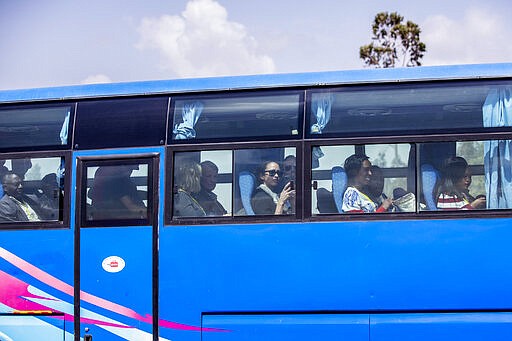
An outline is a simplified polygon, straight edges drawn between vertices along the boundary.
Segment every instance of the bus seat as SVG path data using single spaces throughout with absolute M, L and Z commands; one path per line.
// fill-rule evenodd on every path
M 422 164 L 421 167 L 421 175 L 423 196 L 428 210 L 437 210 L 437 201 L 435 197 L 436 186 L 439 179 L 440 178 L 438 170 L 433 167 L 432 165 L 428 164 Z
M 345 170 L 340 166 L 333 167 L 331 172 L 332 178 L 332 192 L 334 199 L 335 204 L 337 209 L 339 213 L 343 213 L 342 209 L 343 195 L 346 189 L 347 185 L 347 176 Z
M 338 213 L 338 211 L 336 205 L 334 201 L 333 193 L 325 188 L 318 188 L 316 193 L 317 197 L 317 206 L 318 212 L 322 214 L 329 213 Z
M 254 189 L 256 180 L 254 175 L 250 172 L 246 171 L 242 171 L 239 175 L 239 185 L 241 200 L 246 215 L 255 215 L 254 211 L 253 211 L 251 203 L 251 199 Z

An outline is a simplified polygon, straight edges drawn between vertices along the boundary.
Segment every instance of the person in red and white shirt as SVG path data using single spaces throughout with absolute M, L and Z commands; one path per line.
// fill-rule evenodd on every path
M 479 196 L 476 199 L 469 195 L 469 186 L 471 183 L 471 174 L 467 162 L 464 158 L 455 156 L 445 160 L 443 167 L 443 176 L 441 184 L 438 191 L 437 202 L 437 208 L 441 210 L 461 210 L 481 209 L 486 207 L 486 198 Z

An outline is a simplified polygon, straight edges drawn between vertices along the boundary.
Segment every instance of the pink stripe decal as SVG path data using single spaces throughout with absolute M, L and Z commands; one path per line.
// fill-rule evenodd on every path
M 72 286 L 43 271 L 37 267 L 20 258 L 14 254 L 0 247 L 0 257 L 4 259 L 13 265 L 40 281 L 62 292 L 72 296 L 74 295 L 74 290 Z M 128 317 L 147 323 L 152 324 L 152 316 L 150 315 L 143 316 L 131 309 L 82 291 L 80 291 L 80 298 L 84 301 L 119 314 Z M 165 320 L 159 320 L 159 325 L 168 328 L 191 331 L 227 332 L 228 330 L 212 328 L 204 328 L 196 326 L 187 325 Z

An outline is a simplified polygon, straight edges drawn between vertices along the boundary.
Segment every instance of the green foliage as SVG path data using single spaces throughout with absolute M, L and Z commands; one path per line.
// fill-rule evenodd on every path
M 386 68 L 398 66 L 408 66 L 406 67 L 420 66 L 422 57 L 426 51 L 426 45 L 420 41 L 420 35 L 421 31 L 418 25 L 409 20 L 403 25 L 404 17 L 395 12 L 391 13 L 385 12 L 376 14 L 372 28 L 373 35 L 371 44 L 360 46 L 360 57 L 366 65 L 381 68 Z

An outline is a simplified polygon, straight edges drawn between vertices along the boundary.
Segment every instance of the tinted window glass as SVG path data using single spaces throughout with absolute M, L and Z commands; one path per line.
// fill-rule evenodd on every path
M 286 93 L 253 95 L 229 94 L 221 97 L 203 96 L 174 99 L 173 112 L 174 123 L 170 128 L 169 136 L 174 140 L 187 140 L 192 139 L 196 140 L 213 139 L 225 140 L 240 139 L 246 139 L 251 137 L 282 138 L 298 137 L 300 133 L 300 122 L 302 103 L 302 95 L 296 92 Z
M 75 149 L 143 146 L 153 146 L 163 144 L 165 140 L 165 135 L 167 103 L 167 98 L 160 98 L 128 99 L 93 101 L 79 103 L 77 111 L 77 124 L 75 140 Z
M 0 191 L 0 223 L 25 222 L 55 221 L 62 220 L 64 191 L 64 175 L 63 158 L 59 157 L 53 157 L 49 158 L 24 158 L 0 160 L 0 177 L 2 184 Z
M 65 105 L 63 106 L 29 107 L 21 108 L 12 108 L 0 110 L 0 149 L 24 149 L 38 147 L 49 147 L 68 146 L 69 117 L 71 114 L 71 106 Z
M 136 220 L 143 222 L 148 220 L 148 207 L 150 207 L 151 189 L 148 182 L 149 181 L 150 167 L 148 163 L 144 163 L 132 161 L 126 162 L 117 162 L 116 164 L 94 163 L 88 163 L 86 170 L 87 177 L 85 194 L 85 223 L 95 221 L 122 220 Z
M 440 131 L 451 132 L 476 130 L 486 128 L 493 128 L 512 125 L 509 119 L 499 122 L 493 122 L 493 111 L 502 98 L 512 100 L 512 86 L 510 82 L 489 82 L 474 83 L 430 83 L 357 87 L 349 87 L 337 90 L 312 93 L 309 108 L 309 135 L 319 137 L 327 135 L 336 136 L 368 136 L 398 134 L 435 133 Z

